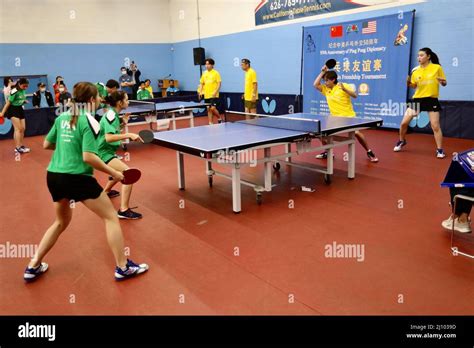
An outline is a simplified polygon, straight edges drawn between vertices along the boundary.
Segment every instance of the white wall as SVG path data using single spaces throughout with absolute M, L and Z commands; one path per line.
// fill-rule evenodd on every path
M 153 43 L 170 43 L 171 37 L 169 15 L 169 0 L 0 0 L 0 43 Z
M 310 21 L 320 18 L 324 18 L 344 15 L 354 13 L 372 11 L 409 4 L 424 2 L 426 0 L 387 0 L 393 3 L 373 6 L 356 10 L 351 10 L 308 17 L 292 20 L 283 21 L 278 23 L 259 26 L 255 26 L 255 9 L 261 1 L 259 0 L 170 0 L 170 18 L 172 27 L 171 36 L 173 43 L 197 39 L 198 38 L 197 7 L 197 2 L 199 2 L 199 7 L 201 38 L 205 38 L 254 30 L 265 29 L 270 27 L 286 25 L 294 23 Z

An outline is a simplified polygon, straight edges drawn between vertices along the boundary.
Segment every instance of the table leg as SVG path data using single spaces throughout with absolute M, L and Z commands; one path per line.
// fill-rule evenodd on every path
M 172 113 L 172 118 L 173 130 L 176 130 L 176 113 Z
M 184 156 L 182 152 L 177 151 L 177 155 L 178 175 L 178 185 L 180 190 L 184 190 L 185 188 L 185 182 L 184 163 Z
M 265 166 L 264 171 L 265 169 L 264 175 L 264 179 L 265 191 L 269 192 L 272 188 L 272 167 L 273 163 L 269 160 L 267 161 L 266 159 L 271 157 L 271 149 L 269 146 L 268 148 L 264 148 L 264 156 L 265 160 L 264 165 Z
M 193 111 L 191 108 L 188 112 L 190 113 L 188 114 L 190 118 L 190 127 L 194 127 L 194 116 Z
M 240 213 L 241 211 L 241 193 L 240 172 L 240 166 L 237 162 L 232 168 L 232 189 L 233 209 L 234 213 Z
M 333 145 L 333 139 L 332 137 L 328 137 L 327 140 L 327 144 L 330 145 L 330 146 L 327 151 L 328 154 L 327 159 L 327 174 L 329 175 L 333 175 L 334 171 L 334 149 L 332 145 Z
M 348 178 L 350 179 L 354 179 L 355 177 L 355 132 L 350 132 L 349 136 L 352 141 L 348 146 L 348 153 L 349 157 L 348 164 Z
M 285 145 L 285 154 L 291 153 L 291 143 L 289 143 Z M 288 157 L 284 160 L 287 162 L 291 162 L 291 157 Z

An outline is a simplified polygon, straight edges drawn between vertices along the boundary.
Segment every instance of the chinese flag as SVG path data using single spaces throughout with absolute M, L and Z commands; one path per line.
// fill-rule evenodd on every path
M 343 26 L 332 26 L 330 30 L 331 32 L 331 36 L 332 38 L 341 37 L 343 36 Z

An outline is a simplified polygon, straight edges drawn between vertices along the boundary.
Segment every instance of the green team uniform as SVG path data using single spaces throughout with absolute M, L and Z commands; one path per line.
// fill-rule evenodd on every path
M 54 173 L 75 174 L 93 176 L 93 168 L 83 161 L 83 152 L 88 152 L 98 154 L 97 140 L 100 133 L 100 124 L 88 113 L 82 111 L 77 118 L 77 122 L 75 126 L 71 128 L 70 125 L 71 116 L 70 112 L 66 112 L 57 117 L 53 126 L 46 137 L 47 142 L 56 144 L 56 148 L 54 152 L 50 163 L 47 170 Z
M 100 98 L 101 96 L 101 98 L 103 102 L 108 95 L 107 89 L 104 83 L 100 82 L 97 82 L 96 85 Z M 102 109 L 107 108 L 107 104 L 101 102 L 98 108 L 98 109 Z
M 149 91 L 146 89 L 139 89 L 137 93 L 137 100 L 142 100 L 151 99 L 151 95 Z
M 107 112 L 101 119 L 100 124 L 100 132 L 98 148 L 99 152 L 99 156 L 106 164 L 112 159 L 116 157 L 116 152 L 121 145 L 121 141 L 107 142 L 105 136 L 107 134 L 115 134 L 113 135 L 121 134 L 120 121 L 119 114 L 114 110 L 116 109 L 111 108 Z
M 16 106 L 23 106 L 26 100 L 26 95 L 25 90 L 15 88 L 11 90 L 11 93 L 9 99 L 11 105 Z
M 96 86 L 98 90 L 99 96 L 102 98 L 104 98 L 108 96 L 108 93 L 105 84 L 101 82 L 97 82 L 96 85 Z

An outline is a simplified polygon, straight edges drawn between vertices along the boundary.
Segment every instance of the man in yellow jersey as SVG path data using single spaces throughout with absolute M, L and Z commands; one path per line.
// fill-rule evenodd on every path
M 323 66 L 321 72 L 314 82 L 314 87 L 326 97 L 331 116 L 342 117 L 355 117 L 356 115 L 352 105 L 351 98 L 357 98 L 357 93 L 351 89 L 349 85 L 345 83 L 338 83 L 338 74 L 334 71 L 329 71 L 327 67 Z M 358 131 L 354 133 L 357 139 L 367 152 L 367 155 L 370 161 L 376 163 L 378 159 L 368 145 L 364 135 Z M 327 153 L 326 151 L 316 156 L 319 159 L 327 159 Z M 324 80 L 324 85 L 320 82 Z
M 443 140 L 443 135 L 440 126 L 440 114 L 441 106 L 439 102 L 439 85 L 446 86 L 447 82 L 444 72 L 440 64 L 438 56 L 429 48 L 422 48 L 418 53 L 418 58 L 419 66 L 413 69 L 411 77 L 408 77 L 407 84 L 410 88 L 416 89 L 411 107 L 408 107 L 406 111 L 400 127 L 400 136 L 399 140 L 394 148 L 394 152 L 399 152 L 407 144 L 406 135 L 409 124 L 414 117 L 418 116 L 420 112 L 428 112 L 431 126 L 433 131 L 436 144 L 437 145 L 436 156 L 441 159 L 446 157 L 442 146 Z
M 213 123 L 213 116 L 216 116 L 220 124 L 222 120 L 218 110 L 219 106 L 219 95 L 221 84 L 221 77 L 218 71 L 214 69 L 215 61 L 212 59 L 206 59 L 205 64 L 206 70 L 201 77 L 200 81 L 200 85 L 198 93 L 201 98 L 204 97 L 205 102 L 209 104 L 208 111 L 208 116 L 209 124 L 212 125 Z
M 251 113 L 255 114 L 257 111 L 258 89 L 257 75 L 254 69 L 250 67 L 251 63 L 249 59 L 244 58 L 241 62 L 241 67 L 244 72 L 245 70 L 245 78 L 244 93 L 243 97 L 245 106 L 245 113 Z

